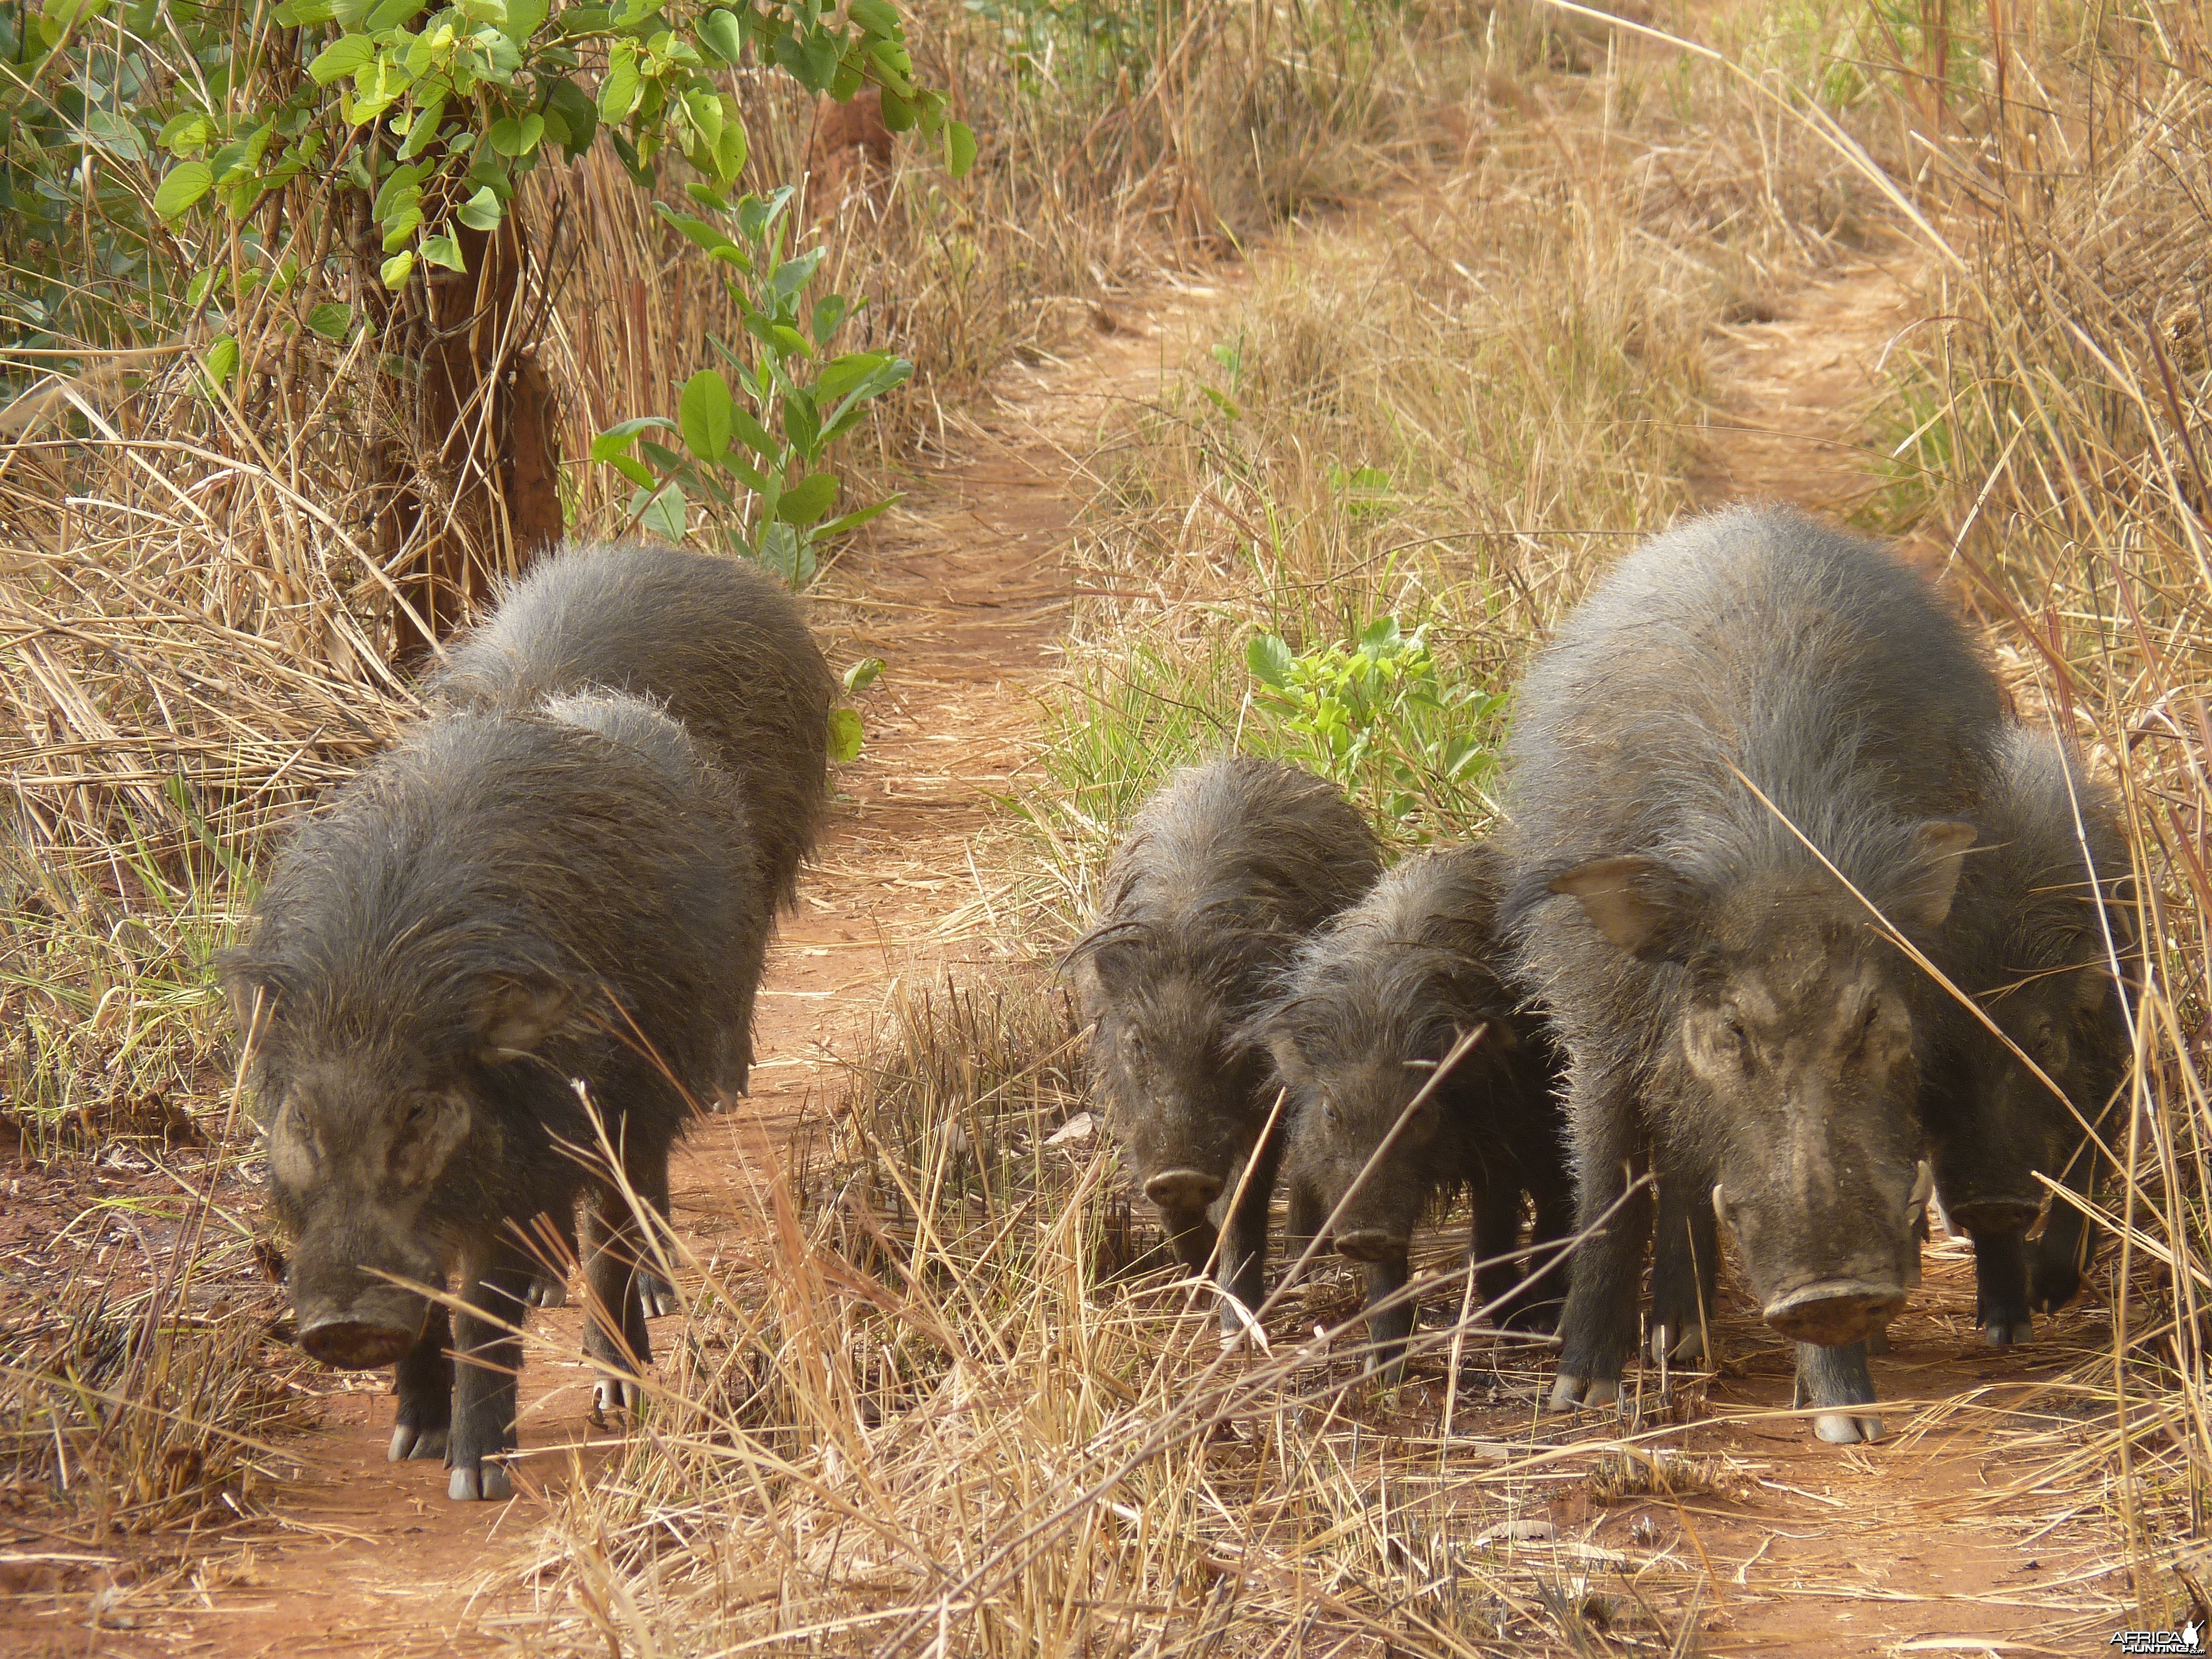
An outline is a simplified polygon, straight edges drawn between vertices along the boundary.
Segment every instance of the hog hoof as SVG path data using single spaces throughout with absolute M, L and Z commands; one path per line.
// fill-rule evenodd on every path
M 1984 1336 L 1987 1346 L 2000 1347 L 2027 1345 L 2034 1340 L 2033 1321 L 2021 1321 L 2008 1324 L 2001 1321 L 1991 1322 L 1984 1328 Z
M 641 1385 L 633 1378 L 601 1377 L 595 1387 L 594 1410 L 600 1413 L 620 1411 L 634 1415 L 642 1407 L 644 1398 Z
M 396 1462 L 444 1457 L 448 1431 L 445 1428 L 419 1429 L 413 1425 L 403 1424 L 396 1427 L 387 1452 L 388 1461 Z
M 653 1273 L 641 1271 L 637 1275 L 635 1282 L 638 1302 L 643 1315 L 649 1319 L 672 1316 L 681 1310 L 673 1287 Z
M 1651 1363 L 1657 1364 L 1662 1358 L 1671 1364 L 1692 1364 L 1701 1363 L 1705 1358 L 1704 1333 L 1700 1328 L 1690 1327 L 1677 1335 L 1672 1325 L 1662 1324 L 1654 1328 L 1649 1344 L 1649 1353 Z
M 475 1467 L 462 1466 L 453 1468 L 449 1481 L 448 1495 L 451 1501 L 503 1501 L 514 1496 L 511 1476 L 502 1465 L 487 1464 Z
M 1558 1378 L 1549 1402 L 1551 1410 L 1597 1409 L 1616 1404 L 1621 1395 L 1619 1380 L 1588 1379 L 1563 1373 Z
M 568 1289 L 564 1280 L 547 1275 L 533 1276 L 526 1295 L 526 1300 L 531 1306 L 549 1310 L 564 1307 L 568 1299 Z
M 1878 1441 L 1883 1434 L 1882 1421 L 1878 1416 L 1855 1416 L 1841 1413 L 1830 1413 L 1817 1416 L 1813 1423 L 1816 1437 L 1826 1443 L 1844 1444 Z

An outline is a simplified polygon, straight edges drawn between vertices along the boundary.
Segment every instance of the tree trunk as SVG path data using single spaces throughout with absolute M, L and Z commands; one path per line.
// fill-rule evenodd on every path
M 415 668 L 489 598 L 496 578 L 514 576 L 563 532 L 551 384 L 521 332 L 529 324 L 524 239 L 511 213 L 494 232 L 459 232 L 465 273 L 429 268 L 417 304 L 391 343 L 410 366 L 398 388 L 403 432 L 383 447 L 384 504 L 377 520 L 377 552 L 405 603 L 395 610 L 394 663 Z

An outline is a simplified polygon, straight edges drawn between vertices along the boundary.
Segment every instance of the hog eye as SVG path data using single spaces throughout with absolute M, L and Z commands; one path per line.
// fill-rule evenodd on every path
M 1324 1121 L 1332 1127 L 1340 1126 L 1341 1119 L 1337 1103 L 1333 1097 L 1323 1096 L 1321 1101 L 1321 1109 Z
M 406 1131 L 417 1132 L 426 1127 L 437 1114 L 437 1103 L 431 1097 L 417 1096 L 410 1099 L 402 1115 L 402 1126 Z
M 2031 1046 L 2031 1051 L 2040 1060 L 2053 1057 L 2057 1047 L 2057 1033 L 2054 1024 L 2047 1020 L 2039 1026 Z

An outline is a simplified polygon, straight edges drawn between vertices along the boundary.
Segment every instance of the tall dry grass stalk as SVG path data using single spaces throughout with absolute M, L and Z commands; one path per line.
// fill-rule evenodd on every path
M 2016 670 L 2024 714 L 2081 743 L 2120 787 L 2148 968 L 2130 1012 L 2137 1059 L 2098 1219 L 2106 1238 L 2117 1330 L 2103 1379 L 2118 1408 L 2118 1516 L 2137 1553 L 2136 1592 L 2152 1624 L 2204 1606 L 2203 1533 L 2212 1486 L 2204 1322 L 2212 1279 L 2212 363 L 2207 310 L 2212 204 L 2200 186 L 2212 161 L 2212 42 L 2201 8 L 2158 5 L 2082 14 L 2068 6 L 1991 6 L 1949 43 L 1975 71 L 1927 125 L 1929 185 L 1960 225 L 1968 269 L 1942 278 L 1931 300 L 1936 325 L 1911 341 L 1897 373 L 1898 515 L 1965 572 Z

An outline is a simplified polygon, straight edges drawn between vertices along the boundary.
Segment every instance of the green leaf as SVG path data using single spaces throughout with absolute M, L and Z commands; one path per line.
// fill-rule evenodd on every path
M 203 198 L 214 184 L 213 169 L 205 162 L 193 161 L 181 164 L 169 171 L 155 193 L 154 206 L 158 216 L 166 222 L 173 221 Z
M 581 156 L 591 147 L 599 122 L 595 101 L 572 81 L 565 78 L 554 81 L 547 91 L 544 111 L 549 133 L 553 131 L 556 120 L 562 130 L 554 136 L 571 161 Z
M 493 123 L 486 136 L 493 149 L 502 156 L 513 156 L 520 152 L 521 123 L 514 117 L 505 117 Z
M 911 130 L 916 124 L 917 117 L 915 110 L 909 101 L 886 88 L 881 94 L 881 110 L 886 128 L 894 134 Z
M 848 763 L 856 759 L 862 750 L 865 735 L 864 724 L 860 715 L 851 708 L 840 707 L 830 710 L 828 718 L 828 757 L 834 763 Z
M 1213 387 L 1200 383 L 1198 388 L 1231 422 L 1241 418 L 1242 410 L 1236 402 Z
M 475 230 L 488 232 L 495 228 L 504 216 L 505 208 L 496 194 L 488 186 L 477 190 L 457 211 L 456 216 L 464 226 Z
M 597 106 L 599 119 L 611 125 L 624 121 L 636 106 L 642 94 L 642 81 L 638 65 L 636 43 L 628 40 L 617 40 L 611 50 L 608 68 L 600 87 Z
M 817 345 L 825 347 L 841 325 L 848 310 L 848 301 L 842 295 L 830 295 L 818 301 L 815 307 L 810 327 Z
M 902 21 L 896 9 L 884 0 L 852 0 L 848 10 L 852 20 L 870 33 L 890 38 L 896 38 L 902 34 Z
M 380 279 L 388 289 L 396 291 L 404 286 L 411 273 L 416 262 L 416 252 L 409 248 L 384 261 L 380 270 Z
M 410 201 L 396 211 L 385 223 L 382 244 L 385 252 L 393 252 L 410 240 L 422 226 L 423 216 L 418 206 Z
M 680 430 L 693 455 L 702 461 L 716 461 L 728 451 L 732 443 L 733 398 L 726 379 L 717 371 L 707 368 L 690 378 L 682 391 L 679 404 Z
M 456 240 L 449 234 L 441 234 L 423 239 L 420 246 L 422 258 L 456 272 L 465 272 L 466 265 Z
M 817 523 L 834 504 L 840 489 L 840 481 L 833 473 L 816 472 L 785 491 L 776 507 L 777 518 L 802 528 Z
M 274 21 L 282 27 L 313 27 L 331 21 L 336 15 L 337 9 L 333 0 L 288 0 L 288 3 L 279 5 L 273 11 Z
M 971 130 L 963 123 L 956 120 L 947 124 L 945 131 L 946 161 L 949 170 L 954 178 L 963 177 L 972 167 L 976 157 L 976 143 Z
M 550 9 L 548 0 L 507 0 L 507 15 L 502 33 L 519 47 L 525 46 L 543 25 Z
M 216 269 L 209 269 L 198 274 L 189 284 L 186 294 L 186 304 L 196 309 L 203 303 L 220 273 Z
M 234 336 L 225 335 L 214 341 L 203 358 L 201 366 L 210 389 L 221 390 L 238 370 L 240 359 L 240 345 Z
M 349 306 L 337 302 L 327 302 L 313 307 L 306 316 L 306 326 L 315 334 L 333 341 L 343 341 L 351 325 L 354 313 Z
M 604 464 L 611 465 L 642 490 L 650 492 L 657 482 L 654 473 L 641 462 L 627 454 L 617 454 L 604 458 Z
M 857 352 L 839 356 L 824 367 L 816 382 L 816 396 L 824 402 L 836 403 L 894 360 L 881 353 Z
M 393 207 L 396 198 L 404 191 L 416 187 L 431 170 L 427 165 L 395 167 L 377 191 L 372 205 L 371 217 L 381 223 Z
M 688 503 L 682 486 L 672 479 L 653 495 L 637 517 L 643 527 L 672 543 L 680 543 L 685 534 Z
M 397 28 L 410 21 L 425 9 L 427 0 L 378 0 L 369 12 L 364 26 L 368 33 L 374 34 Z
M 1267 634 L 1257 634 L 1248 643 L 1246 659 L 1248 669 L 1255 678 L 1277 690 L 1284 690 L 1288 688 L 1294 665 L 1294 659 L 1286 644 L 1279 637 Z
M 338 80 L 352 76 L 369 64 L 377 54 L 374 43 L 364 35 L 347 34 L 324 48 L 308 64 L 308 75 L 319 86 L 328 87 Z
M 597 434 L 591 447 L 590 455 L 592 461 L 606 461 L 626 450 L 640 434 L 648 430 L 673 428 L 675 424 L 664 416 L 649 416 L 625 421 Z
M 872 684 L 879 678 L 885 665 L 882 658 L 870 656 L 859 659 L 842 676 L 842 684 L 848 695 L 857 693 Z
M 397 153 L 400 161 L 410 161 L 437 138 L 446 101 L 441 98 L 435 100 L 414 113 L 406 138 Z
M 829 539 L 866 524 L 885 512 L 902 498 L 902 494 L 895 494 L 867 507 L 843 515 L 817 526 L 814 534 L 817 541 Z
M 761 532 L 757 557 L 763 567 L 782 576 L 794 592 L 805 587 L 817 574 L 817 561 L 810 544 L 792 526 L 779 520 L 767 524 Z
M 743 35 L 737 18 L 728 9 L 716 9 L 708 12 L 701 21 L 698 28 L 698 40 L 706 50 L 728 64 L 734 66 L 740 64 L 743 52 Z

